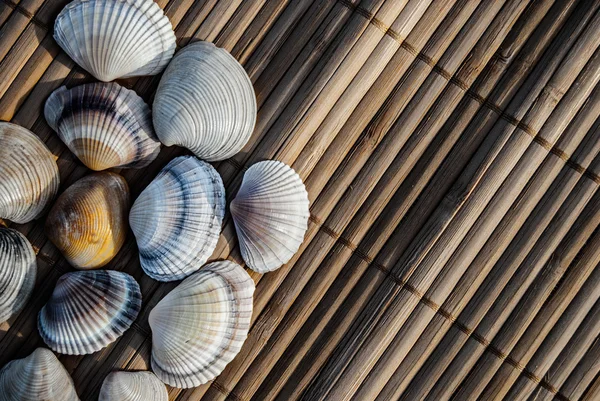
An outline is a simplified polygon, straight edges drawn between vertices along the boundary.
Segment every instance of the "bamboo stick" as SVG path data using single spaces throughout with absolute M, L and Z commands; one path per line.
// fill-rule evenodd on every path
M 600 342 L 598 338 L 596 339 L 591 347 L 586 353 L 582 360 L 577 364 L 573 372 L 569 376 L 566 382 L 560 387 L 560 393 L 572 400 L 581 399 L 583 394 L 600 372 L 600 367 L 597 362 L 600 355 Z

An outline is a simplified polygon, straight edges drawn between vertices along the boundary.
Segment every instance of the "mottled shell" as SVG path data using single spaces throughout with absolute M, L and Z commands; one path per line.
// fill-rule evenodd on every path
M 167 68 L 159 84 L 153 106 L 153 121 L 159 139 L 167 146 L 178 145 L 189 149 L 202 159 L 210 161 L 224 160 L 238 153 L 248 141 L 255 125 L 257 109 L 255 96 L 251 81 L 241 65 L 226 50 L 219 48 L 208 42 L 196 42 L 187 46 L 177 54 Z
M 206 262 L 216 247 L 225 210 L 225 190 L 220 176 L 212 166 L 192 156 L 183 156 L 174 159 L 167 164 L 136 200 L 130 212 L 129 220 L 139 248 L 141 266 L 150 277 L 160 281 L 172 281 L 184 278 L 196 271 Z
M 153 130 L 150 108 L 136 93 L 115 83 L 94 83 L 78 86 L 69 90 L 63 86 L 54 91 L 46 102 L 44 111 L 47 122 L 58 134 L 61 139 L 78 158 L 89 168 L 97 171 L 115 167 L 128 167 L 139 168 L 147 166 L 159 154 L 160 144 Z
M 0 122 L 0 183 L 0 218 L 8 219 L 20 224 L 29 222 L 44 212 L 49 202 L 55 197 L 59 187 L 60 179 L 55 157 L 38 137 L 27 129 L 11 123 Z
M 50 350 L 43 348 L 37 348 L 34 352 L 25 358 L 9 362 L 0 372 L 0 401 L 79 401 L 73 382 L 65 368 Z
M 99 401 L 168 401 L 168 393 L 164 384 L 151 372 L 144 372 L 114 372 L 108 375 L 104 381 L 100 391 Z
M 7 228 L 0 227 L 0 322 L 4 322 L 14 315 L 21 311 L 29 299 L 33 290 L 35 282 L 37 269 L 36 258 L 34 251 L 31 245 L 24 235 L 15 230 Z
M 239 191 L 235 199 L 231 203 L 230 209 L 234 221 L 243 259 L 250 268 L 260 273 L 272 271 L 287 263 L 298 250 L 304 239 L 309 215 L 309 202 L 307 192 L 301 179 L 292 168 L 279 161 L 265 161 L 254 164 L 246 171 Z
M 75 0 L 67 5 L 60 13 L 55 21 L 54 38 L 63 49 L 74 61 L 101 81 L 107 82 L 120 78 L 137 76 L 156 75 L 164 69 L 173 55 L 176 47 L 176 40 L 171 23 L 162 10 L 153 0 Z
M 239 352 L 247 336 L 252 313 L 254 282 L 242 267 L 230 261 L 221 261 L 207 265 L 198 272 L 186 279 L 162 299 L 150 313 L 149 322 L 152 332 L 152 367 L 157 376 L 164 382 L 174 387 L 187 388 L 198 386 L 211 380 L 221 373 L 225 367 Z
M 81 271 L 68 273 L 60 277 L 49 301 L 41 310 L 38 317 L 38 329 L 43 340 L 51 349 L 62 354 L 77 355 L 89 354 L 98 351 L 114 341 L 128 329 L 136 318 L 141 308 L 141 294 L 139 285 L 130 275 L 116 271 L 96 270 L 98 271 Z

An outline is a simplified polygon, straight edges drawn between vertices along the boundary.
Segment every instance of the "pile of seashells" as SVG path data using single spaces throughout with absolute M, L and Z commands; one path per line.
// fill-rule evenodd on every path
M 94 353 L 119 338 L 137 318 L 142 306 L 141 288 L 133 277 L 120 271 L 100 270 L 120 251 L 130 225 L 138 246 L 141 266 L 147 275 L 162 282 L 184 280 L 153 308 L 148 317 L 152 333 L 151 367 L 154 372 L 113 372 L 106 378 L 100 392 L 100 400 L 168 400 L 165 384 L 181 388 L 197 387 L 217 377 L 242 348 L 250 326 L 255 283 L 241 266 L 231 261 L 216 261 L 203 267 L 215 249 L 226 211 L 225 190 L 219 173 L 207 162 L 223 160 L 238 153 L 250 138 L 256 121 L 257 105 L 251 81 L 241 65 L 228 52 L 206 42 L 195 42 L 175 54 L 176 40 L 171 23 L 154 0 L 75 0 L 64 8 L 55 21 L 54 39 L 75 62 L 102 82 L 55 90 L 46 101 L 44 112 L 47 122 L 76 157 L 94 172 L 69 186 L 51 206 L 59 188 L 59 171 L 55 158 L 38 136 L 15 124 L 0 121 L 0 218 L 24 224 L 48 212 L 44 231 L 76 271 L 60 277 L 48 303 L 39 311 L 38 326 L 41 337 L 51 350 L 62 354 L 79 355 Z M 300 177 L 289 166 L 277 161 L 263 161 L 253 165 L 244 173 L 243 182 L 230 207 L 243 259 L 249 268 L 261 273 L 273 271 L 288 262 L 303 242 L 309 215 L 308 195 Z M 0 400 L 79 400 L 71 378 L 52 351 L 40 347 L 26 358 L 8 363 L 0 372 Z M 21 311 L 32 293 L 36 277 L 36 257 L 30 242 L 19 232 L 10 228 L 0 228 L 0 323 Z M 156 158 L 162 144 L 188 148 L 196 156 L 181 156 L 170 161 L 136 199 L 131 208 L 128 184 L 121 175 L 103 170 L 114 168 L 144 168 Z M 134 92 L 110 80 L 163 73 L 151 108 Z

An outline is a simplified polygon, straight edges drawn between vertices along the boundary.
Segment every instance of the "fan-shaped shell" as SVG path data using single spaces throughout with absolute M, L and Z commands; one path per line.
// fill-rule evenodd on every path
M 152 331 L 152 367 L 157 376 L 164 382 L 174 387 L 185 388 L 198 386 L 211 380 L 222 372 L 225 367 L 238 353 L 246 339 L 252 314 L 254 283 L 248 274 L 238 264 L 228 261 L 219 261 L 206 266 L 198 272 L 186 279 L 159 302 L 150 314 L 149 321 Z
M 292 168 L 279 161 L 265 161 L 254 164 L 246 171 L 239 191 L 235 199 L 231 203 L 230 209 L 234 221 L 243 259 L 250 268 L 260 273 L 272 271 L 287 263 L 298 250 L 304 239 L 309 215 L 309 202 L 307 192 L 301 179 Z
M 150 108 L 136 93 L 115 83 L 93 83 L 78 86 L 69 90 L 63 86 L 54 91 L 46 102 L 44 111 L 47 122 L 58 134 L 61 139 L 78 158 L 89 168 L 97 171 L 115 167 L 129 167 L 140 168 L 146 166 L 157 157 L 160 149 L 160 143 L 153 130 Z
M 67 5 L 58 16 L 55 22 L 54 38 L 64 51 L 78 64 L 98 79 L 106 82 L 121 78 L 159 74 L 164 69 L 173 55 L 176 47 L 175 37 L 171 23 L 159 6 L 153 0 L 75 0 Z
M 17 313 L 23 308 L 29 299 L 34 287 L 37 269 L 36 258 L 34 251 L 31 245 L 24 235 L 15 230 L 7 228 L 0 227 L 0 322 L 4 322 Z
M 9 362 L 0 372 L 0 401 L 79 401 L 74 386 L 73 381 L 64 367 L 50 350 L 43 348 L 37 348 L 34 352 L 25 358 Z
M 160 140 L 167 146 L 178 145 L 189 149 L 202 159 L 210 161 L 224 160 L 238 153 L 250 138 L 255 124 L 257 108 L 255 96 L 251 81 L 241 65 L 226 50 L 219 48 L 208 42 L 196 42 L 187 46 L 177 54 L 167 68 L 159 84 L 153 106 L 153 119 L 156 132 Z
M 0 183 L 0 218 L 8 219 L 20 224 L 29 222 L 40 215 L 58 191 L 60 179 L 55 157 L 38 137 L 28 130 L 12 123 L 0 122 Z
M 172 281 L 181 279 L 198 270 L 212 254 L 218 240 L 225 209 L 225 190 L 220 176 L 212 166 L 192 156 L 183 156 L 174 159 L 164 167 L 157 176 L 136 200 L 130 212 L 130 224 L 136 238 L 140 254 L 141 266 L 150 277 L 160 281 Z
M 38 327 L 42 338 L 51 349 L 60 353 L 74 355 L 90 354 L 103 348 L 114 341 L 128 329 L 136 318 L 141 308 L 141 294 L 139 285 L 130 275 L 116 271 L 97 270 L 99 271 L 81 271 L 68 273 L 60 277 L 49 301 L 41 310 L 38 316 Z
M 164 384 L 151 372 L 114 372 L 108 375 L 104 381 L 100 391 L 99 401 L 168 401 L 168 393 Z

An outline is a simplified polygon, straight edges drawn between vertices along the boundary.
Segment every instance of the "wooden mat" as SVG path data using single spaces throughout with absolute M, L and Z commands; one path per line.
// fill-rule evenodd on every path
M 311 201 L 311 220 L 304 244 L 288 266 L 263 276 L 252 273 L 257 285 L 251 332 L 240 355 L 212 383 L 190 390 L 169 389 L 171 400 L 355 400 L 600 400 L 600 230 L 600 85 L 600 0 L 158 0 L 175 27 L 179 48 L 194 40 L 209 40 L 229 50 L 244 66 L 253 81 L 259 105 L 257 129 L 242 153 L 216 165 L 232 198 L 247 167 L 258 160 L 277 159 L 292 165 L 305 181 Z M 92 79 L 53 42 L 52 28 L 56 15 L 69 0 L 0 0 L 0 117 L 34 130 L 58 157 L 63 189 L 89 172 L 75 159 L 43 120 L 42 107 L 48 95 L 60 85 L 72 86 Z M 116 342 L 94 355 L 60 358 L 72 375 L 82 400 L 95 400 L 104 377 L 114 369 L 147 369 L 151 343 L 147 314 L 175 284 L 159 284 L 142 274 L 132 233 L 110 268 L 130 273 L 141 283 L 144 305 L 139 321 Z M 72 269 L 43 235 L 43 220 L 24 225 L 9 224 L 27 235 L 36 248 L 39 271 L 34 297 L 23 312 L 0 326 L 0 365 L 26 355 L 42 343 L 36 328 L 36 315 L 62 274 Z M 183 150 L 165 147 L 156 162 L 144 170 L 123 170 L 135 198 L 165 164 Z M 241 261 L 231 220 L 227 219 L 214 257 Z M 130 79 L 124 83 L 150 102 L 159 77 Z

